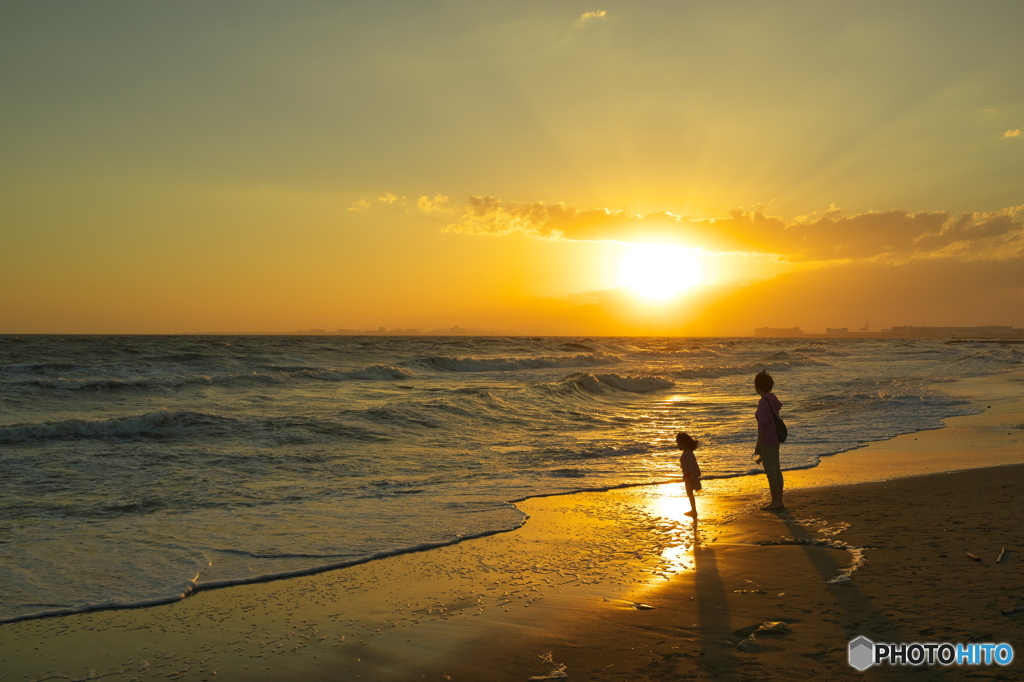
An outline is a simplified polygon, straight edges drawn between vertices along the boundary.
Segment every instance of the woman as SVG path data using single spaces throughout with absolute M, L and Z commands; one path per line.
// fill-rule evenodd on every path
M 755 449 L 756 460 L 763 465 L 768 481 L 772 501 L 762 509 L 768 510 L 777 510 L 784 509 L 783 498 L 783 479 L 779 459 L 779 450 L 780 442 L 774 417 L 779 414 L 782 404 L 772 392 L 775 382 L 765 369 L 755 376 L 754 384 L 756 392 L 761 396 L 755 415 L 758 431 L 757 443 Z

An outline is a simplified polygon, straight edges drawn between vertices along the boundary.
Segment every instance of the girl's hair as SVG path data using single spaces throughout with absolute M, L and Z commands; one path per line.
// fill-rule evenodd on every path
M 756 375 L 754 381 L 755 389 L 766 392 L 771 392 L 774 385 L 774 381 L 770 374 L 768 374 L 766 370 L 763 370 Z
M 676 438 L 677 444 L 680 448 L 694 450 L 699 447 L 699 442 L 686 433 L 684 432 L 678 432 Z

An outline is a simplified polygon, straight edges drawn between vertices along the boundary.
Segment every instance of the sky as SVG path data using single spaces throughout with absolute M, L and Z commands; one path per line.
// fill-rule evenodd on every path
M 1013 1 L 720 2 L 654 1 L 578 2 L 229 0 L 0 2 L 0 333 L 129 333 L 470 328 L 529 334 L 750 334 L 755 327 L 879 329 L 896 325 L 1024 325 L 1024 40 L 1024 4 Z

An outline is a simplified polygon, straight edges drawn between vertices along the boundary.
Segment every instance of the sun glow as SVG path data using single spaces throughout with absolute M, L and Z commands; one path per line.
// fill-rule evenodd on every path
M 644 298 L 655 300 L 666 300 L 702 282 L 704 275 L 699 258 L 690 250 L 678 246 L 662 244 L 636 244 L 630 246 L 619 262 L 617 279 L 620 286 L 628 287 Z

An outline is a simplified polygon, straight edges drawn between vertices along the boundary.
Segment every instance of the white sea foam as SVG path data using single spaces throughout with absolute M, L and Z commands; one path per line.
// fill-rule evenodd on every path
M 764 546 L 783 545 L 806 545 L 826 547 L 837 550 L 848 552 L 851 558 L 850 563 L 847 567 L 840 569 L 837 575 L 827 581 L 830 585 L 849 582 L 853 573 L 867 562 L 865 548 L 852 545 L 841 540 L 829 539 L 808 539 L 798 538 L 767 541 L 757 543 Z
M 846 549 L 850 553 L 851 559 L 850 565 L 840 570 L 838 575 L 828 581 L 828 583 L 833 584 L 848 582 L 851 580 L 852 574 L 866 563 L 866 559 L 865 548 L 851 546 L 847 545 Z

